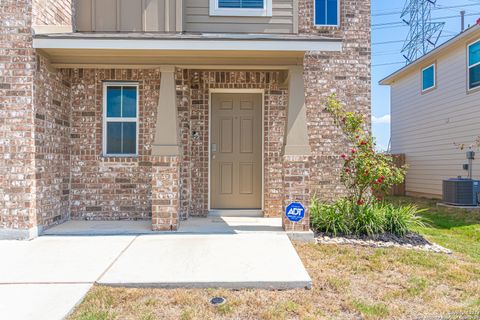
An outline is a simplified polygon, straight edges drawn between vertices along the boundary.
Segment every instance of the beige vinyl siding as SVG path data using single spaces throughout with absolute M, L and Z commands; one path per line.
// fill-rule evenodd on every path
M 466 43 L 462 43 L 436 57 L 437 88 L 427 93 L 421 94 L 421 69 L 436 61 L 428 61 L 416 70 L 404 76 L 391 85 L 391 120 L 392 153 L 406 153 L 406 161 L 409 166 L 406 185 L 407 193 L 435 197 L 441 197 L 442 191 L 442 179 L 466 175 L 466 171 L 462 170 L 462 164 L 466 163 L 465 151 L 457 150 L 453 143 L 472 143 L 480 133 L 480 92 L 467 93 Z M 480 160 L 476 160 L 474 164 L 474 177 L 480 179 Z M 480 151 L 476 155 L 480 159 Z
M 131 32 L 172 32 L 181 31 L 181 20 L 182 8 L 176 5 L 181 0 L 78 0 L 76 3 L 76 31 L 87 32 L 93 31 L 100 32 L 112 32 L 116 31 Z M 168 9 L 168 14 L 165 13 Z
M 296 18 L 294 19 L 294 0 L 272 0 L 272 6 L 273 12 L 271 17 L 233 17 L 209 16 L 209 0 L 185 0 L 185 30 L 188 32 L 219 32 L 252 33 L 295 33 L 294 22 L 296 23 Z
M 82 32 L 119 32 L 179 32 L 183 31 L 190 32 L 242 33 L 298 33 L 298 5 L 292 0 L 272 0 L 272 17 L 241 17 L 209 16 L 209 0 L 77 0 L 76 5 L 76 30 Z

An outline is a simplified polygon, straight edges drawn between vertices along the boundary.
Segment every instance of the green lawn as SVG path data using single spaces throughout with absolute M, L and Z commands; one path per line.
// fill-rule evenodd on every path
M 472 211 L 457 209 L 446 208 L 437 206 L 437 200 L 421 199 L 416 199 L 405 197 L 396 197 L 388 200 L 395 203 L 414 203 L 421 208 L 429 209 L 422 214 L 427 223 L 427 227 L 418 229 L 417 232 L 423 235 L 429 240 L 452 250 L 458 254 L 463 254 L 480 263 L 480 211 Z
M 421 207 L 430 209 L 422 215 L 429 220 L 429 226 L 418 230 L 430 240 L 452 250 L 452 255 L 393 248 L 378 249 L 350 246 L 295 244 L 297 251 L 314 283 L 312 290 L 269 291 L 265 290 L 182 289 L 132 289 L 95 286 L 69 319 L 81 320 L 122 319 L 303 319 L 415 319 L 425 316 L 437 319 L 441 316 L 458 315 L 455 319 L 480 319 L 480 214 L 458 210 L 437 209 L 435 201 L 406 198 L 391 198 L 395 202 L 414 202 Z M 215 295 L 227 297 L 227 304 L 216 308 L 209 305 L 208 300 Z

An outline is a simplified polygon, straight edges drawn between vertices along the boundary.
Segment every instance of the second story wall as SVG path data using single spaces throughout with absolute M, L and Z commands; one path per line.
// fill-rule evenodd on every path
M 272 0 L 272 16 L 267 17 L 257 16 L 216 16 L 210 15 L 210 0 L 75 0 L 76 14 L 76 31 L 85 32 L 195 32 L 236 33 L 274 33 L 291 34 L 297 32 L 298 21 L 297 5 L 295 0 Z
M 315 25 L 314 18 L 315 4 L 316 0 L 271 0 L 267 0 L 265 4 L 269 9 L 267 14 L 250 15 L 247 9 L 240 9 L 244 12 L 233 12 L 238 9 L 232 9 L 228 16 L 223 12 L 215 12 L 215 4 L 217 0 L 72 0 L 75 2 L 76 16 L 75 23 L 76 31 L 87 32 L 159 32 L 222 33 L 290 34 L 303 34 L 341 38 L 355 38 L 355 33 L 363 33 L 365 24 L 370 24 L 369 0 L 338 0 L 339 6 L 339 26 L 321 26 Z M 62 0 L 57 3 L 62 3 L 70 0 Z M 54 0 L 38 0 L 45 2 Z M 357 37 L 363 39 L 363 34 Z
M 250 17 L 228 16 L 211 16 L 209 13 L 209 4 L 210 0 L 185 0 L 185 30 L 188 32 L 205 32 L 238 33 L 297 33 L 297 23 L 298 13 L 297 6 L 294 0 L 272 0 L 272 17 Z
M 76 30 L 86 32 L 94 31 L 99 32 L 182 32 L 182 1 L 170 0 L 76 0 Z

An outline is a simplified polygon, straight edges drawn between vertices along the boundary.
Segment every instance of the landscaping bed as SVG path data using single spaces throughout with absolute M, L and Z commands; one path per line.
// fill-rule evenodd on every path
M 345 235 L 337 235 L 320 233 L 315 235 L 315 242 L 318 244 L 352 245 L 379 248 L 394 248 L 392 247 L 435 252 L 437 253 L 452 254 L 452 251 L 437 244 L 429 242 L 422 236 L 416 233 L 411 233 L 407 234 L 402 237 L 390 233 L 373 236 L 369 236 L 365 235 L 361 236 Z

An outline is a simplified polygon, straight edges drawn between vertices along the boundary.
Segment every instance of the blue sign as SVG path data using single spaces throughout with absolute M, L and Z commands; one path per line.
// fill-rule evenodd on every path
M 289 206 L 286 207 L 286 217 L 292 222 L 298 222 L 302 220 L 305 216 L 305 209 L 301 203 L 292 202 Z

